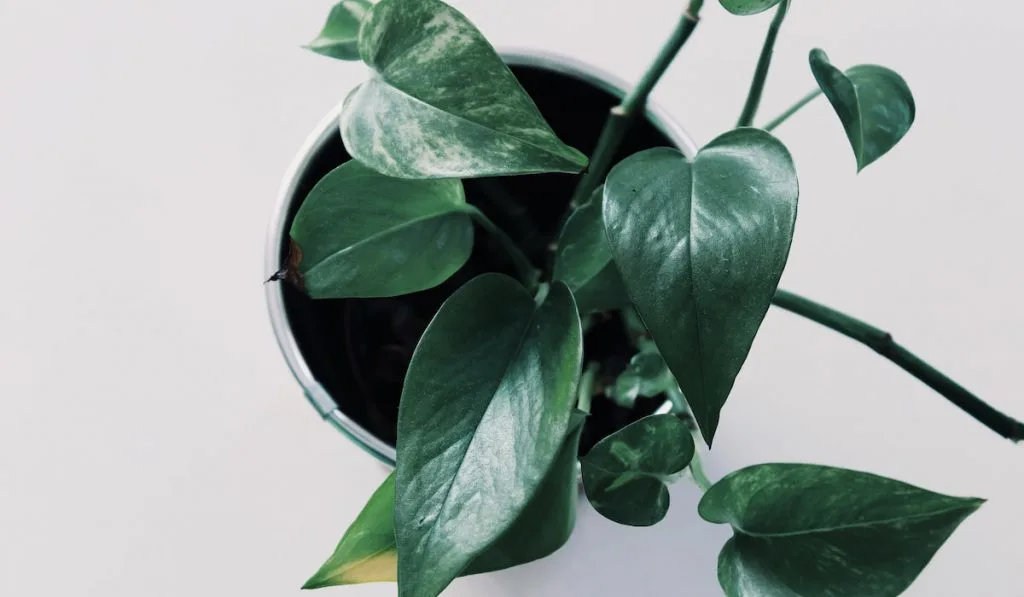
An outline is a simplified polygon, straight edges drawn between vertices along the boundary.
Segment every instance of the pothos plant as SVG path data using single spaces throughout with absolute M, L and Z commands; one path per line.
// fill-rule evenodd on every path
M 438 286 L 468 262 L 476 226 L 501 242 L 519 276 L 490 273 L 474 278 L 449 296 L 421 337 L 407 369 L 398 416 L 396 468 L 371 498 L 307 588 L 395 580 L 402 597 L 433 597 L 457 577 L 511 567 L 549 555 L 566 542 L 574 525 L 580 467 L 586 496 L 597 512 L 624 525 L 647 526 L 661 521 L 670 505 L 667 484 L 687 476 L 704 492 L 697 513 L 708 522 L 731 525 L 734 535 L 719 552 L 718 579 L 728 597 L 887 597 L 902 594 L 959 524 L 983 503 L 980 499 L 947 496 L 872 474 L 818 465 L 773 463 L 740 469 L 713 483 L 702 473 L 696 443 L 711 446 L 727 399 L 768 309 L 773 303 L 868 345 L 1007 439 L 1024 438 L 1022 424 L 1000 413 L 870 325 L 778 288 L 793 236 L 799 193 L 794 160 L 772 130 L 820 94 L 837 112 L 861 170 L 883 156 L 909 131 L 915 115 L 915 102 L 905 81 L 889 68 L 869 64 L 840 70 L 821 49 L 810 51 L 810 68 L 819 87 L 779 118 L 752 128 L 778 32 L 789 8 L 789 0 L 719 0 L 735 16 L 775 11 L 738 124 L 690 157 L 671 147 L 643 150 L 613 165 L 613 157 L 656 83 L 699 24 L 703 0 L 691 0 L 664 47 L 636 86 L 612 109 L 591 158 L 561 142 L 491 45 L 462 14 L 439 0 L 342 0 L 310 49 L 333 58 L 364 61 L 372 75 L 345 99 L 339 125 L 346 150 L 354 157 L 322 178 L 305 199 L 292 224 L 290 261 L 279 274 L 315 298 L 395 297 Z M 540 269 L 501 228 L 466 200 L 461 179 L 541 173 L 581 173 L 549 265 Z M 577 448 L 593 400 L 613 400 L 628 407 L 640 396 L 663 396 L 666 407 L 611 433 L 580 457 Z M 624 371 L 602 371 L 600 362 L 586 363 L 582 340 L 591 322 L 615 312 L 630 330 L 627 350 L 636 354 Z

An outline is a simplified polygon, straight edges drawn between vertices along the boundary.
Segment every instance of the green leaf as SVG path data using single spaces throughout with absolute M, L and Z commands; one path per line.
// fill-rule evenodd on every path
M 501 570 L 546 557 L 566 543 L 575 525 L 578 498 L 577 451 L 585 413 L 574 412 L 569 432 L 555 461 L 537 492 L 515 522 L 496 543 L 482 553 L 462 572 L 461 576 Z M 397 553 L 394 524 L 395 476 L 391 474 L 374 494 L 345 534 L 332 555 L 303 588 L 308 589 L 372 582 L 393 582 L 397 580 Z
M 686 424 L 672 414 L 648 416 L 627 426 L 597 443 L 581 461 L 584 487 L 589 501 L 600 514 L 618 523 L 634 526 L 650 526 L 662 520 L 667 512 L 670 498 L 666 483 L 672 482 L 683 471 L 693 458 L 695 450 L 694 440 Z
M 372 8 L 360 31 L 359 48 L 361 56 L 374 72 L 371 78 L 347 97 L 341 119 L 341 132 L 347 149 L 356 159 L 385 174 L 406 178 L 461 178 L 547 172 L 578 172 L 587 164 L 586 156 L 562 143 L 541 116 L 539 110 L 486 39 L 460 12 L 438 0 L 383 0 Z
M 631 408 L 638 397 L 654 397 L 671 391 L 677 388 L 677 383 L 668 368 L 666 363 L 654 344 L 648 341 L 640 343 L 640 351 L 632 357 L 625 371 L 618 376 L 615 383 L 608 391 L 610 396 L 616 403 L 625 408 Z
M 712 523 L 731 524 L 735 533 L 720 553 L 718 577 L 728 597 L 893 597 L 902 593 L 914 580 L 959 524 L 982 504 L 984 500 L 946 496 L 871 474 L 836 468 L 802 464 L 765 464 L 736 471 L 712 486 L 699 503 L 699 516 Z
M 720 0 L 721 5 L 728 11 L 734 14 L 743 16 L 757 14 L 768 10 L 780 3 L 782 0 Z
M 604 196 L 604 221 L 613 256 L 635 307 L 676 379 L 709 446 L 712 442 L 724 404 L 773 297 L 788 256 L 796 213 L 799 183 L 787 148 L 769 134 L 758 129 L 742 128 L 723 134 L 700 151 L 691 164 L 675 149 L 657 148 L 634 154 L 615 167 L 608 176 Z
M 330 586 L 395 581 L 397 577 L 397 557 L 393 518 L 395 498 L 395 478 L 393 472 L 373 494 L 355 520 L 346 531 L 332 555 L 310 579 L 303 585 L 302 589 L 312 589 Z
M 458 270 L 469 258 L 473 243 L 473 226 L 461 184 L 458 180 L 412 181 L 384 176 L 355 161 L 350 161 L 329 172 L 311 191 L 303 203 L 291 227 L 292 251 L 289 277 L 314 298 L 383 297 L 405 294 L 437 286 Z
M 885 67 L 874 65 L 861 65 L 850 68 L 844 73 L 831 64 L 826 53 L 818 48 L 810 52 L 811 70 L 821 89 L 839 116 L 856 157 L 859 172 L 886 153 L 904 137 L 914 122 L 916 110 L 914 99 L 908 86 L 900 75 Z
M 554 279 L 564 281 L 573 292 L 581 314 L 620 308 L 629 304 L 629 299 L 625 291 L 621 277 L 612 259 L 611 251 L 605 234 L 602 215 L 602 204 L 603 186 L 594 191 L 589 201 L 572 212 L 566 222 L 560 235 L 553 272 Z
M 582 335 L 579 317 L 570 289 L 556 281 L 539 305 L 517 281 L 500 274 L 484 274 L 467 283 L 448 299 L 428 327 L 414 353 L 405 381 L 398 417 L 396 530 L 400 597 L 432 597 L 441 592 L 469 563 L 509 528 L 536 493 L 560 449 L 568 429 L 581 368 Z
M 358 41 L 358 34 L 361 22 L 372 6 L 367 0 L 342 0 L 333 7 L 323 28 L 318 36 L 305 47 L 314 52 L 333 58 L 351 61 L 359 60 Z
M 511 527 L 499 539 L 472 562 L 461 575 L 469 575 L 505 569 L 546 557 L 556 551 L 567 542 L 575 526 L 577 505 L 579 501 L 578 451 L 580 437 L 587 414 L 574 410 L 567 437 L 554 463 L 548 472 L 543 483 Z

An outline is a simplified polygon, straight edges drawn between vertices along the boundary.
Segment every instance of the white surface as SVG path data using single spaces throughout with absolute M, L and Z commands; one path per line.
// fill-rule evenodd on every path
M 179 0 L 175 2 L 0 0 L 0 466 L 0 594 L 13 596 L 291 596 L 328 553 L 385 471 L 317 418 L 304 402 L 277 352 L 265 315 L 261 283 L 264 227 L 282 172 L 314 123 L 362 77 L 362 68 L 309 54 L 298 47 L 316 32 L 331 0 Z M 899 148 L 859 176 L 837 119 L 820 99 L 778 131 L 798 161 L 802 185 L 801 217 L 785 285 L 879 323 L 997 406 L 1024 417 L 1018 370 L 1024 349 L 1020 175 L 1019 58 L 1024 53 L 1023 8 L 1012 3 L 983 3 L 970 12 L 951 0 L 862 0 L 858 2 L 795 2 L 780 41 L 761 116 L 772 117 L 813 86 L 804 58 L 812 45 L 823 45 L 839 65 L 880 62 L 903 72 L 918 97 L 918 122 Z M 907 595 L 914 597 L 1018 597 L 1024 578 L 1019 538 L 1024 535 L 1024 449 L 1001 440 L 869 351 L 784 313 L 771 312 L 727 409 L 708 468 L 714 478 L 740 465 L 769 461 L 811 461 L 871 470 L 952 494 L 985 496 L 991 500 L 956 533 Z M 451 596 L 716 595 L 714 559 L 728 532 L 697 520 L 695 488 L 675 487 L 670 518 L 650 531 L 616 527 L 585 508 L 571 546 L 541 564 L 455 583 Z M 635 80 L 676 18 L 682 0 L 522 0 L 458 2 L 496 44 L 536 47 L 570 54 Z M 702 143 L 734 124 L 768 18 L 732 18 L 710 0 L 702 26 L 655 94 Z M 335 589 L 328 595 L 393 595 L 393 585 Z

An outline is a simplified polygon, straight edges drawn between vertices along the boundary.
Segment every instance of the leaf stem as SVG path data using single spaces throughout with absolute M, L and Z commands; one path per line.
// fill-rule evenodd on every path
M 592 400 L 595 390 L 597 376 L 600 364 L 596 362 L 590 362 L 581 377 L 578 389 L 578 396 L 577 407 L 579 410 L 589 414 Z
M 1006 415 L 992 407 L 948 377 L 894 341 L 891 334 L 850 316 L 795 294 L 780 289 L 776 292 L 773 302 L 776 306 L 816 322 L 859 342 L 871 348 L 937 392 L 963 411 L 1002 437 L 1018 443 L 1024 439 L 1024 423 Z
M 474 206 L 467 204 L 464 209 L 477 223 L 500 242 L 508 253 L 524 284 L 533 291 L 540 278 L 540 273 L 516 244 L 504 231 L 490 220 L 484 213 Z
M 669 387 L 666 392 L 672 405 L 672 412 L 677 414 L 682 413 L 689 415 L 689 410 L 684 396 L 676 383 L 674 382 Z
M 784 122 L 808 103 L 823 93 L 820 88 L 809 93 L 780 115 L 764 125 L 759 127 L 766 131 L 772 131 Z
M 700 488 L 702 492 L 707 492 L 712 485 L 704 470 L 700 455 L 699 450 L 695 453 L 688 467 L 691 476 L 695 484 Z
M 738 122 L 737 127 L 746 127 L 752 124 L 759 106 L 780 28 L 789 8 L 789 0 L 784 0 L 778 4 L 773 20 L 769 27 L 745 104 Z
M 587 200 L 605 177 L 617 152 L 627 132 L 635 119 L 643 110 L 651 92 L 699 23 L 699 16 L 704 0 L 690 0 L 689 6 L 655 59 L 647 69 L 636 86 L 627 94 L 620 104 L 612 108 L 602 130 L 595 150 L 591 158 L 590 164 L 577 185 L 570 201 L 570 209 L 577 207 Z

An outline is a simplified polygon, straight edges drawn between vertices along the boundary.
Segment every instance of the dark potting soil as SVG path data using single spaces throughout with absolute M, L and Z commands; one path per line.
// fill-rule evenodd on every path
M 463 284 L 485 271 L 516 274 L 504 251 L 491 236 L 477 228 L 475 247 L 468 263 L 451 278 L 437 288 L 399 297 L 376 299 L 312 300 L 286 283 L 284 291 L 285 310 L 301 353 L 313 374 L 346 415 L 385 442 L 395 445 L 398 407 L 405 372 L 418 339 L 444 300 Z M 538 175 L 464 180 L 466 196 L 517 241 L 535 265 L 550 271 L 551 252 L 547 247 L 557 239 L 558 227 L 579 176 L 563 174 Z M 593 152 L 605 117 L 618 98 L 590 83 L 536 67 L 511 68 L 561 140 L 589 155 Z M 625 368 L 632 353 L 618 315 L 599 318 L 585 336 L 585 362 L 600 361 L 606 384 Z M 581 441 L 582 454 L 600 438 L 651 412 L 664 401 L 660 398 L 640 399 L 633 410 L 624 409 L 597 395 Z M 327 172 L 349 159 L 338 133 L 319 149 L 305 172 L 295 195 L 304 197 Z M 636 122 L 623 143 L 618 160 L 645 148 L 672 145 L 668 138 L 646 120 Z M 297 201 L 288 215 L 289 226 L 299 206 Z M 282 248 L 281 260 L 286 263 L 287 247 Z

